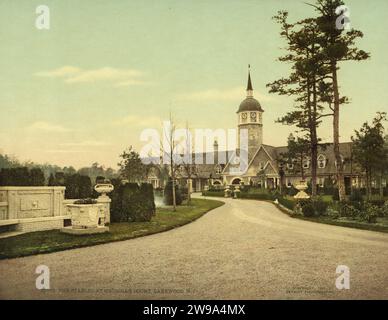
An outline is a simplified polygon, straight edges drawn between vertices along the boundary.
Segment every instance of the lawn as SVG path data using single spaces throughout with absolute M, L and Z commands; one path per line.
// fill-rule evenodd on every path
M 207 212 L 224 204 L 223 202 L 214 200 L 192 199 L 191 206 L 178 206 L 176 212 L 173 212 L 171 207 L 161 208 L 157 208 L 156 214 L 150 222 L 114 223 L 110 224 L 110 231 L 104 234 L 86 235 L 78 236 L 61 233 L 59 230 L 43 231 L 28 233 L 8 238 L 0 239 L 0 259 L 11 258 L 64 250 L 95 245 L 109 242 L 125 240 L 148 235 L 172 229 L 194 221 L 203 215 Z

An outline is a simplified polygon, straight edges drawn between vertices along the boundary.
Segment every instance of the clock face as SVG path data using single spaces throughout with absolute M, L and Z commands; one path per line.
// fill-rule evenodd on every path
M 252 121 L 256 121 L 257 117 L 257 116 L 256 112 L 251 112 L 250 115 Z
M 245 119 L 243 120 L 247 119 L 247 114 L 246 113 L 242 113 L 242 119 Z

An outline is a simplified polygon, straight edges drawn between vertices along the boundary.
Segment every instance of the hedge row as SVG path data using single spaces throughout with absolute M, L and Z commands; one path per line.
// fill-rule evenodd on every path
M 150 221 L 152 217 L 156 212 L 154 198 L 153 188 L 151 184 L 145 183 L 139 185 L 135 183 L 128 183 L 123 185 L 116 181 L 112 181 L 115 187 L 114 191 L 110 195 L 112 201 L 111 204 L 111 222 L 139 222 Z
M 14 168 L 4 168 L 0 170 L 0 186 L 45 186 L 45 179 L 43 171 L 39 168 L 34 168 L 30 169 L 26 167 L 18 167 Z

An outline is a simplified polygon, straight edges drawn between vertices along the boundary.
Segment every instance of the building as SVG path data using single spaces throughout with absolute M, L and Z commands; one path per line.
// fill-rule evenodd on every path
M 264 110 L 258 100 L 254 98 L 252 82 L 250 72 L 248 72 L 248 80 L 246 92 L 246 97 L 240 104 L 237 111 L 238 147 L 236 151 L 231 153 L 224 163 L 218 162 L 218 145 L 216 140 L 214 144 L 214 164 L 199 164 L 189 167 L 190 175 L 186 174 L 188 169 L 183 166 L 177 170 L 177 180 L 182 186 L 191 184 L 194 191 L 200 191 L 207 187 L 215 185 L 230 185 L 243 184 L 269 188 L 277 188 L 281 183 L 289 187 L 302 180 L 300 169 L 295 163 L 295 159 L 283 159 L 287 151 L 287 146 L 276 147 L 263 143 L 264 122 L 263 117 Z M 336 163 L 332 144 L 327 144 L 319 147 L 318 154 L 317 183 L 322 186 L 328 181 L 335 184 L 336 168 Z M 352 160 L 352 142 L 340 143 L 341 157 L 344 165 L 345 185 L 348 189 L 351 186 L 362 187 L 364 183 L 363 175 L 360 169 Z M 232 169 L 236 169 L 240 151 L 240 133 L 242 129 L 246 129 L 248 142 L 247 151 L 247 169 L 243 174 L 237 175 Z M 162 176 L 163 166 L 153 168 L 149 177 L 149 182 L 153 183 L 154 187 L 163 187 Z M 310 158 L 306 157 L 303 161 L 303 168 L 305 180 L 311 180 Z M 204 159 L 207 154 L 203 154 Z

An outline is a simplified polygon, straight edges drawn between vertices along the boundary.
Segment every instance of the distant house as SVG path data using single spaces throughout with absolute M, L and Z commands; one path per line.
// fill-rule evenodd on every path
M 214 152 L 210 156 L 215 158 L 214 164 L 197 164 L 192 166 L 191 182 L 193 191 L 200 191 L 207 187 L 215 185 L 230 185 L 243 184 L 254 185 L 269 188 L 277 188 L 283 179 L 283 185 L 290 187 L 301 180 L 301 174 L 295 163 L 295 159 L 285 159 L 284 156 L 287 152 L 287 146 L 277 147 L 263 144 L 263 109 L 258 100 L 253 97 L 253 90 L 250 72 L 248 75 L 247 96 L 241 103 L 237 111 L 238 121 L 238 137 L 241 129 L 246 129 L 248 133 L 248 159 L 247 168 L 242 175 L 237 175 L 232 169 L 238 165 L 234 163 L 239 154 L 239 144 L 236 151 L 230 154 L 224 163 L 218 163 L 218 143 L 214 140 Z M 328 181 L 335 184 L 336 168 L 336 162 L 332 144 L 327 144 L 319 147 L 318 153 L 317 184 L 323 186 Z M 365 185 L 364 175 L 352 159 L 352 142 L 340 143 L 341 157 L 344 165 L 345 183 L 346 188 L 352 186 L 361 187 Z M 156 187 L 163 187 L 164 183 L 160 177 L 160 166 L 151 172 L 148 180 Z M 177 173 L 178 183 L 184 186 L 188 184 L 188 176 L 184 165 Z M 311 180 L 311 160 L 307 156 L 303 163 L 304 176 L 307 181 Z M 202 154 L 203 160 L 208 154 Z

